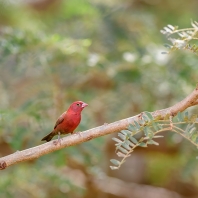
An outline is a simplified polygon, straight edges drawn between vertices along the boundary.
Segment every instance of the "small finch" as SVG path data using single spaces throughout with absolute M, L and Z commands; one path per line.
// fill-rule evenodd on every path
M 41 141 L 45 141 L 46 140 L 47 142 L 51 140 L 55 135 L 58 135 L 58 142 L 60 142 L 60 134 L 64 134 L 73 133 L 73 132 L 77 127 L 79 124 L 81 120 L 81 112 L 88 104 L 85 103 L 81 101 L 76 101 L 71 104 L 68 110 L 63 113 L 58 119 L 55 124 L 54 128 L 55 129 L 41 140 Z

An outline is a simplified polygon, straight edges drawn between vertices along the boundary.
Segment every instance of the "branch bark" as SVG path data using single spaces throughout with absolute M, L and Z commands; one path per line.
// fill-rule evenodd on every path
M 7 156 L 0 158 L 0 170 L 4 169 L 9 166 L 13 165 L 20 162 L 31 160 L 38 158 L 44 155 L 55 151 L 64 148 L 85 142 L 95 138 L 116 132 L 118 132 L 126 128 L 129 124 L 139 120 L 141 118 L 142 114 L 142 113 L 138 114 L 138 115 L 117 121 L 109 124 L 105 124 L 101 126 L 87 130 L 86 131 L 67 136 L 61 139 L 61 145 L 59 144 L 55 145 L 53 141 L 48 142 L 35 147 L 16 152 Z M 183 111 L 189 107 L 196 105 L 198 100 L 198 86 L 194 89 L 192 93 L 188 95 L 185 99 L 170 107 L 165 109 L 159 110 L 152 112 L 153 117 L 160 116 L 161 120 L 162 119 L 168 114 L 172 116 L 176 116 L 178 112 L 182 112 Z

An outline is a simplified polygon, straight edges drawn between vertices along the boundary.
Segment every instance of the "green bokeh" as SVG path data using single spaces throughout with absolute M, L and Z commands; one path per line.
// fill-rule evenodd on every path
M 174 53 L 170 55 L 164 55 L 160 53 L 166 50 L 163 45 L 169 41 L 159 32 L 166 24 L 178 25 L 183 28 L 190 27 L 190 19 L 196 20 L 198 2 L 194 0 L 190 2 L 182 0 L 178 1 L 154 1 L 129 1 L 98 0 L 92 1 L 85 0 L 51 1 L 37 1 L 33 2 L 0 0 L 0 133 L 1 137 L 0 146 L 0 156 L 41 144 L 41 139 L 52 130 L 55 121 L 60 114 L 67 109 L 71 102 L 81 99 L 90 105 L 82 112 L 82 121 L 77 130 L 82 131 L 87 129 L 135 115 L 143 111 L 152 111 L 168 107 L 186 97 L 194 88 L 197 81 L 198 72 L 197 67 L 197 57 L 184 51 Z M 109 168 L 111 158 L 115 158 L 115 148 L 110 136 L 98 138 L 85 143 L 46 155 L 34 161 L 15 165 L 1 172 L 0 179 L 0 197 L 29 197 L 47 198 L 52 197 L 117 197 L 98 188 L 96 180 L 109 176 L 125 181 L 162 187 L 170 189 L 171 171 L 176 170 L 174 177 L 178 177 L 178 183 L 172 186 L 171 190 L 190 196 L 190 193 L 180 192 L 176 186 L 182 183 L 186 183 L 192 188 L 196 188 L 198 184 L 196 152 L 188 142 L 172 142 L 175 147 L 173 156 L 161 145 L 171 146 L 166 142 L 173 137 L 169 135 L 155 150 L 160 149 L 161 154 L 150 153 L 147 148 L 143 152 L 143 158 L 144 174 L 135 179 L 130 160 L 126 162 L 127 169 L 123 167 L 118 171 L 111 172 Z M 137 150 L 137 163 L 142 159 Z

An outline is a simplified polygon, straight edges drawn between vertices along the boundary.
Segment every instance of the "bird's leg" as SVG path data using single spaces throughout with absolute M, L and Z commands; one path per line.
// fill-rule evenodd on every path
M 62 133 L 58 132 L 58 134 L 57 145 L 59 143 L 61 146 L 61 139 L 60 134 Z
M 58 132 L 58 139 L 53 142 L 55 146 L 56 145 L 59 143 L 61 146 L 61 143 L 60 132 Z

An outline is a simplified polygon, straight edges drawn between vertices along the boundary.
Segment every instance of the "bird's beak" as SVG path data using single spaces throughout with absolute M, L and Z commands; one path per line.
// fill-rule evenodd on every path
M 82 108 L 84 108 L 89 105 L 86 103 L 82 103 Z

